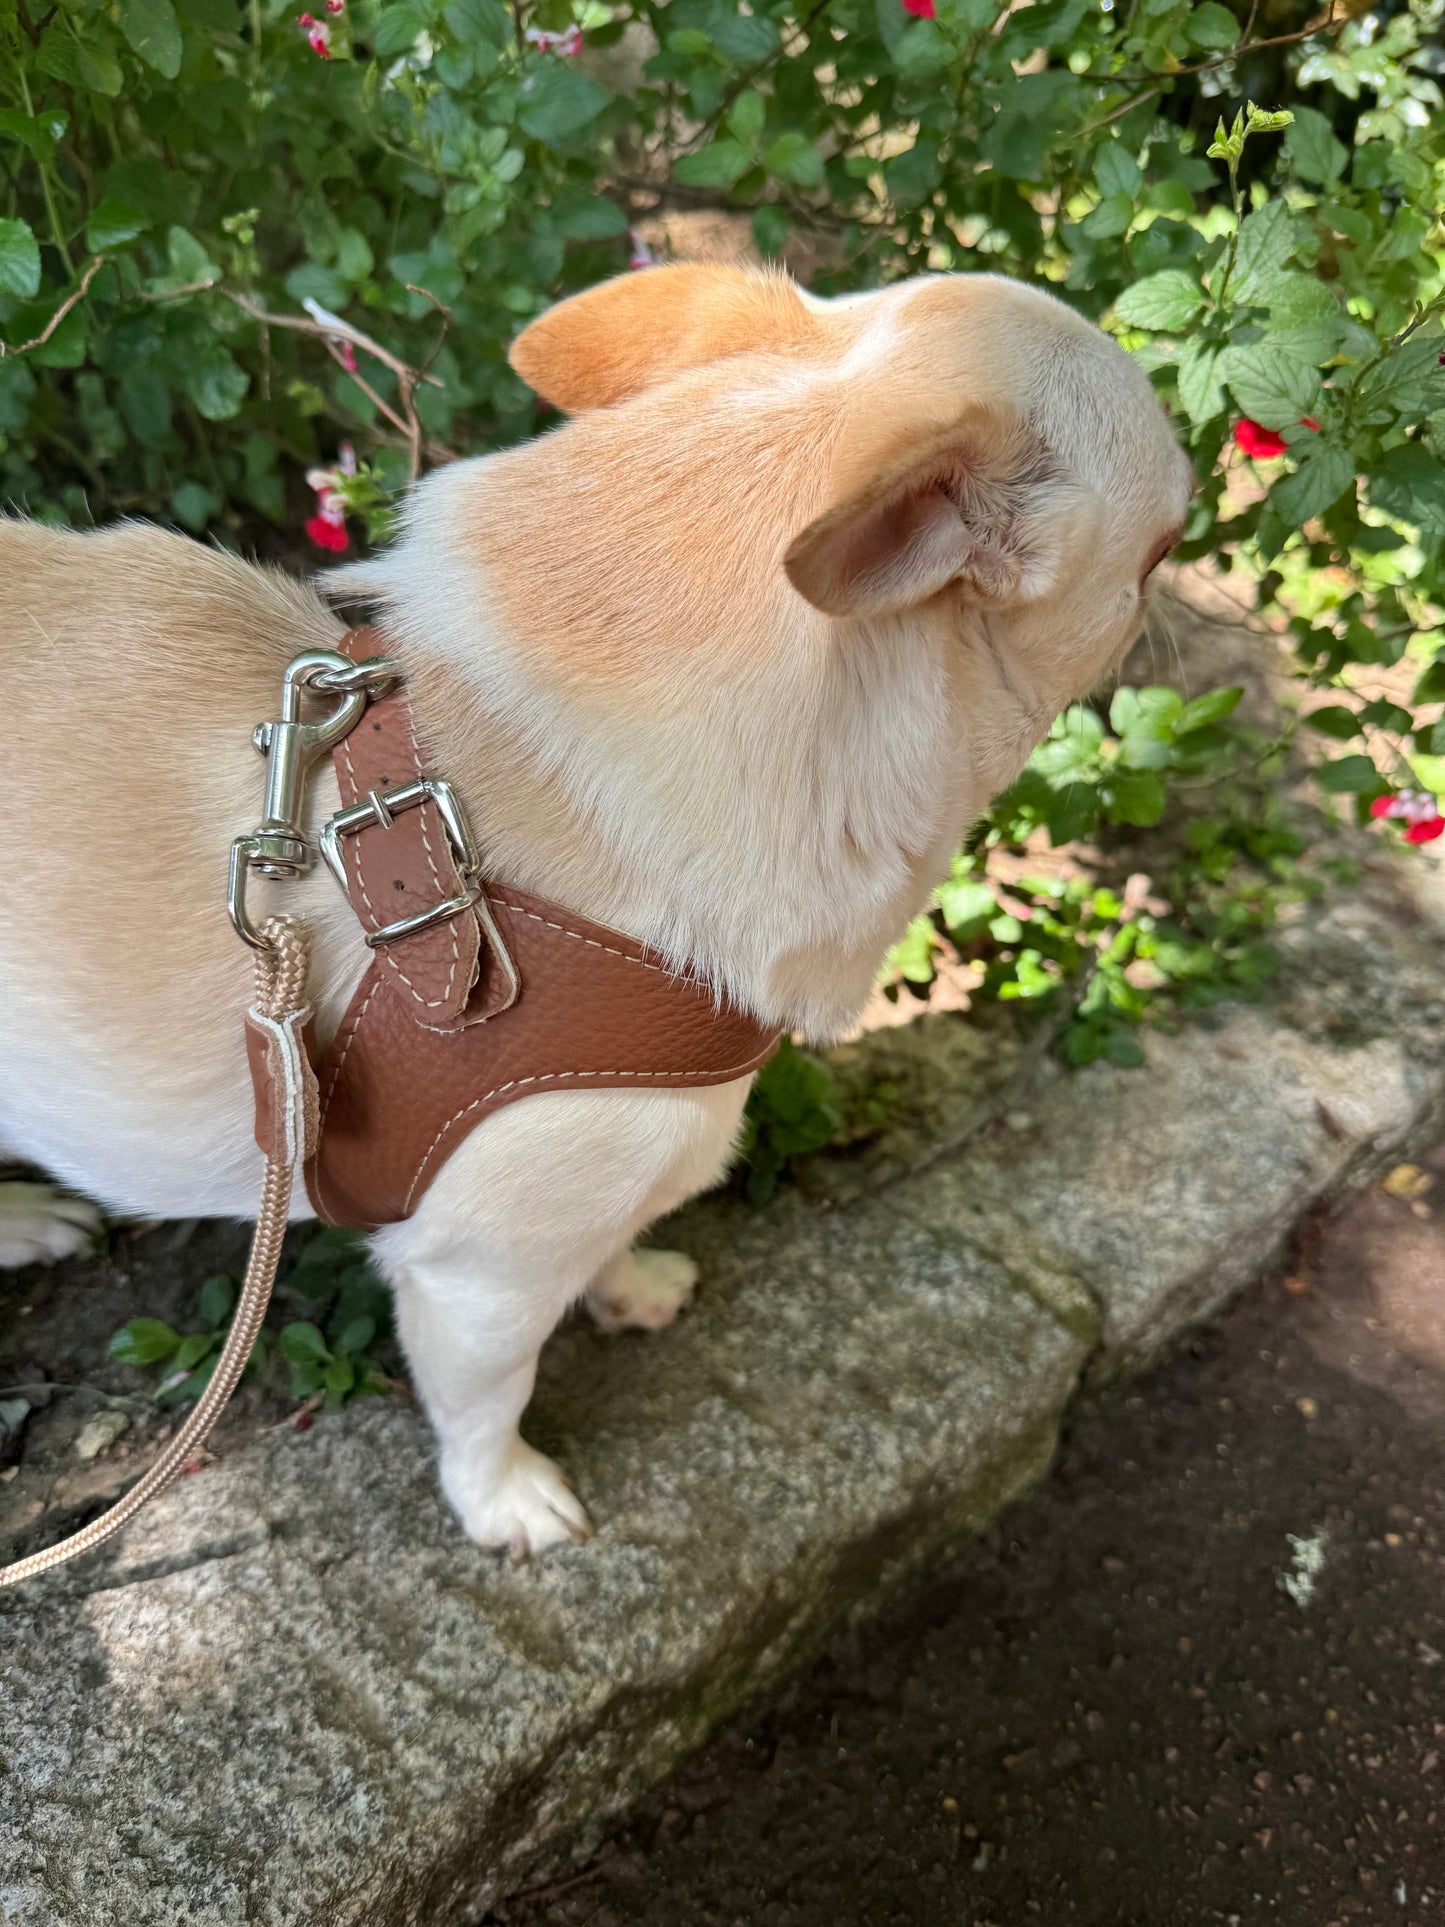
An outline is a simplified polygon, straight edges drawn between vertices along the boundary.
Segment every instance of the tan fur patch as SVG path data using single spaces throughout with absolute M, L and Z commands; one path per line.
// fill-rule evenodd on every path
M 529 325 L 513 343 L 508 358 L 520 377 L 562 412 L 573 414 L 615 403 L 686 368 L 747 352 L 790 349 L 806 345 L 822 331 L 786 277 L 719 264 L 694 263 L 643 270 L 602 284 L 561 303 Z

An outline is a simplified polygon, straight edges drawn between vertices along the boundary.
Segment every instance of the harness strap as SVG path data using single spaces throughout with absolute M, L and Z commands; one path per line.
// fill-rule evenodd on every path
M 626 935 L 528 893 L 490 883 L 480 889 L 458 864 L 457 838 L 430 797 L 404 810 L 372 807 L 342 841 L 347 894 L 368 932 L 475 892 L 474 900 L 442 921 L 381 943 L 337 1031 L 319 1060 L 319 1142 L 306 1176 L 312 1206 L 325 1222 L 370 1228 L 409 1216 L 456 1145 L 485 1118 L 520 1097 L 562 1090 L 684 1088 L 729 1082 L 757 1070 L 776 1046 L 779 1033 Z M 429 778 L 404 687 L 378 699 L 334 755 L 344 809 Z M 338 648 L 358 661 L 376 652 L 381 639 L 364 628 L 348 635 Z

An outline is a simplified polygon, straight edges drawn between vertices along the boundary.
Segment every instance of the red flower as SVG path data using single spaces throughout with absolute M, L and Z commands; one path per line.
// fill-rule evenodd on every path
M 1404 789 L 1375 798 L 1370 805 L 1369 812 L 1372 818 L 1397 820 L 1405 824 L 1404 841 L 1416 845 L 1435 840 L 1445 832 L 1445 818 L 1441 815 L 1437 798 L 1431 792 Z
M 332 553 L 340 553 L 348 547 L 349 538 L 343 521 L 338 521 L 324 514 L 317 514 L 307 521 L 305 527 L 307 536 L 319 547 Z
M 902 4 L 908 13 L 920 18 L 931 19 L 936 18 L 936 11 L 935 0 L 902 0 Z
M 1237 445 L 1248 457 L 1260 459 L 1271 459 L 1284 453 L 1287 445 L 1278 433 L 1265 428 L 1250 418 L 1242 418 L 1235 425 L 1234 438 Z
M 1250 418 L 1241 418 L 1234 427 L 1234 440 L 1245 455 L 1257 459 L 1272 459 L 1286 452 L 1287 444 L 1279 433 L 1268 429 Z M 1314 418 L 1304 417 L 1299 424 L 1319 433 L 1320 425 Z

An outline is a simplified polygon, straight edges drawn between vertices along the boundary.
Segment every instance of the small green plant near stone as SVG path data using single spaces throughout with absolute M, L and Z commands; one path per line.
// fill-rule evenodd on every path
M 237 1294 L 236 1281 L 227 1274 L 215 1274 L 204 1282 L 195 1301 L 199 1329 L 181 1334 L 163 1319 L 140 1317 L 131 1320 L 113 1335 L 108 1350 L 119 1362 L 138 1367 L 157 1366 L 161 1369 L 151 1397 L 158 1406 L 171 1407 L 195 1402 L 208 1383 L 225 1340 L 226 1328 Z M 270 1348 L 271 1334 L 261 1332 L 246 1369 L 249 1374 L 263 1369 Z
M 319 1395 L 328 1411 L 338 1410 L 357 1395 L 387 1393 L 392 1385 L 373 1354 L 391 1333 L 391 1296 L 368 1262 L 358 1233 L 329 1229 L 315 1233 L 297 1263 L 277 1286 L 278 1297 L 311 1315 L 263 1328 L 246 1369 L 248 1374 L 263 1374 L 278 1358 L 290 1367 L 290 1396 L 306 1400 Z M 163 1408 L 193 1403 L 207 1385 L 221 1351 L 239 1287 L 232 1277 L 222 1273 L 206 1279 L 195 1302 L 199 1328 L 182 1334 L 164 1320 L 142 1317 L 130 1320 L 111 1339 L 110 1354 L 125 1365 L 160 1367 L 152 1399 Z
M 758 1075 L 748 1101 L 738 1166 L 743 1194 L 754 1205 L 766 1204 L 777 1192 L 792 1160 L 829 1146 L 842 1146 L 870 1137 L 884 1126 L 898 1093 L 887 1083 L 862 1084 L 841 1076 L 831 1066 L 786 1038 Z

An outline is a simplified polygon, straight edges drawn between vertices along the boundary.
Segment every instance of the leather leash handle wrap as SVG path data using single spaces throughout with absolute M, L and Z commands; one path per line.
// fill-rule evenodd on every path
M 123 1527 L 153 1497 L 177 1477 L 211 1431 L 247 1366 L 267 1309 L 281 1255 L 296 1167 L 307 1152 L 307 1118 L 315 1119 L 314 1083 L 299 1039 L 310 1013 L 305 1001 L 309 946 L 305 929 L 285 918 L 271 917 L 260 928 L 270 947 L 257 953 L 257 998 L 248 1023 L 248 1050 L 252 1027 L 267 1041 L 262 1053 L 269 1090 L 265 1122 L 267 1159 L 261 1202 L 239 1299 L 226 1342 L 209 1381 L 189 1416 L 143 1476 L 105 1513 L 78 1532 L 30 1556 L 0 1568 L 0 1586 L 16 1585 L 92 1550 Z

